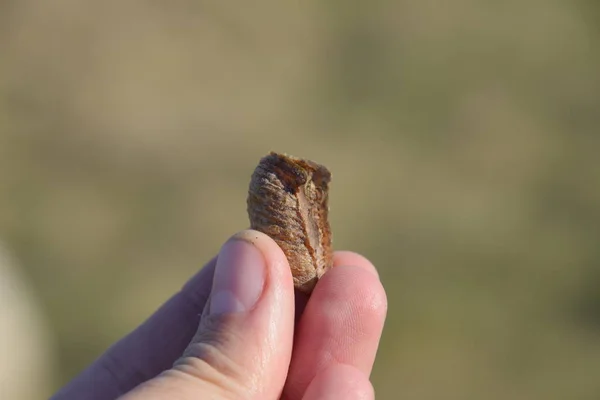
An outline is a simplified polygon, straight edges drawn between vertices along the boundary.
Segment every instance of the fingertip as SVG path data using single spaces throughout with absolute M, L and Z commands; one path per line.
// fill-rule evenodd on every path
M 350 305 L 357 318 L 363 321 L 370 322 L 364 325 L 368 328 L 372 327 L 378 330 L 383 324 L 387 311 L 387 296 L 384 288 L 381 282 L 376 275 L 364 267 L 341 265 L 331 270 L 325 274 L 317 286 L 315 292 L 321 301 L 325 301 L 331 304 L 344 303 Z
M 333 264 L 335 268 L 337 266 L 347 265 L 351 265 L 359 267 L 370 272 L 379 278 L 378 272 L 375 266 L 365 257 L 355 252 L 349 251 L 336 251 L 334 254 Z
M 332 269 L 319 281 L 311 296 L 298 328 L 295 349 L 295 354 L 290 371 L 291 380 L 287 381 L 286 392 L 292 394 L 303 393 L 317 371 L 333 362 L 351 365 L 367 376 L 371 374 L 387 311 L 387 298 L 383 286 L 375 274 L 362 267 L 342 265 Z

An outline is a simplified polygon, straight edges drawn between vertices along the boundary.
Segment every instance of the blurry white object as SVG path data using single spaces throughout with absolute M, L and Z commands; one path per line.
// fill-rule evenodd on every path
M 35 301 L 34 293 L 23 278 L 3 247 L 0 244 L 0 399 L 28 400 L 48 397 L 52 374 L 49 333 L 44 324 L 42 315 Z

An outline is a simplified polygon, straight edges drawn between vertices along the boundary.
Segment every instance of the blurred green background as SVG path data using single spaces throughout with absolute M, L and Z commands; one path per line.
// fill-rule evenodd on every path
M 38 309 L 46 354 L 37 373 L 43 397 L 49 395 L 153 311 L 214 254 L 229 235 L 248 226 L 244 202 L 250 175 L 259 158 L 272 149 L 310 158 L 327 165 L 333 173 L 330 205 L 335 248 L 361 251 L 377 265 L 389 297 L 388 320 L 372 379 L 379 399 L 597 399 L 600 392 L 600 3 L 591 0 L 319 1 L 146 1 L 0 0 L 0 238 Z

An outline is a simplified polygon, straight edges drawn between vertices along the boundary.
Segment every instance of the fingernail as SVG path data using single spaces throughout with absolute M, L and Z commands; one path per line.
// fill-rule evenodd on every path
M 241 240 L 230 240 L 224 244 L 217 259 L 210 302 L 210 314 L 217 314 L 243 312 L 249 311 L 255 304 L 262 292 L 264 285 L 266 273 L 266 264 L 263 254 L 251 243 Z

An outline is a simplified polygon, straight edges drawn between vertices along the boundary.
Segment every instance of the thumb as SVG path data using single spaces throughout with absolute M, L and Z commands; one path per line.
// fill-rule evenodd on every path
M 294 316 L 294 295 L 292 277 L 286 257 L 274 241 L 260 232 L 246 230 L 234 236 L 224 244 L 217 259 L 210 298 L 205 308 L 196 334 L 180 359 L 168 370 L 125 395 L 123 399 L 165 399 L 169 398 L 188 399 L 206 398 L 221 399 L 276 399 L 280 396 L 286 377 L 291 356 Z

